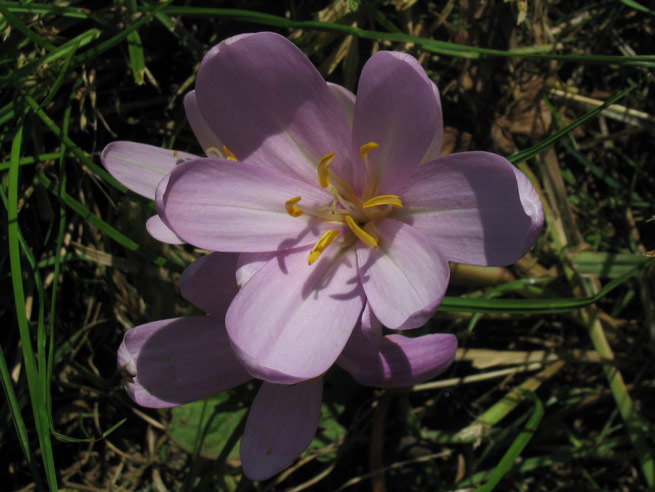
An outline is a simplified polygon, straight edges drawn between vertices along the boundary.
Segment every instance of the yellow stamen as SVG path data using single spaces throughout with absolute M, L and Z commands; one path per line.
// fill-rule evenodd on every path
M 298 196 L 293 198 L 286 201 L 285 206 L 286 210 L 289 215 L 293 217 L 297 217 L 302 216 L 304 212 L 298 207 L 296 205 L 302 198 Z
M 177 157 L 178 153 L 178 152 L 177 150 L 173 150 L 173 157 Z
M 378 195 L 364 202 L 362 206 L 365 208 L 369 208 L 382 205 L 390 205 L 396 208 L 402 208 L 403 206 L 402 202 L 399 196 L 395 195 Z
M 311 265 L 316 261 L 324 250 L 336 239 L 340 232 L 339 230 L 326 230 L 313 247 L 309 255 L 308 260 L 308 264 Z
M 216 155 L 221 158 L 223 158 L 223 154 L 221 151 L 221 150 L 214 146 L 211 146 L 206 149 L 205 150 L 206 155 L 208 155 L 213 152 Z
M 370 142 L 361 146 L 359 151 L 359 155 L 362 160 L 365 160 L 365 158 L 370 151 L 379 148 L 379 144 L 375 142 Z
M 363 243 L 372 248 L 377 246 L 378 244 L 375 238 L 368 233 L 356 223 L 354 219 L 350 215 L 345 215 L 345 219 L 348 226 L 356 237 L 360 239 Z
M 318 180 L 321 187 L 326 188 L 329 183 L 329 165 L 335 157 L 335 153 L 330 153 L 323 156 L 320 160 L 318 166 Z
M 223 145 L 223 151 L 226 156 L 226 159 L 229 160 L 234 161 L 238 161 L 238 159 L 234 153 L 230 151 L 226 145 Z

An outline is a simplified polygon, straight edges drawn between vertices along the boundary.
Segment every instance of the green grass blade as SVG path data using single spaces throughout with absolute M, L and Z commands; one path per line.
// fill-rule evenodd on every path
M 32 109 L 39 117 L 46 126 L 65 144 L 70 148 L 74 155 L 99 176 L 120 191 L 127 192 L 127 188 L 120 183 L 103 168 L 94 163 L 79 146 L 78 146 L 67 136 L 63 134 L 61 128 L 43 111 L 38 103 L 31 96 L 26 96 L 26 100 Z
M 56 159 L 60 157 L 60 152 L 52 152 L 50 153 L 39 154 L 34 156 L 22 157 L 19 160 L 19 166 L 35 164 L 36 163 Z M 0 171 L 5 171 L 9 169 L 10 165 L 10 161 L 0 162 Z M 66 157 L 70 157 L 74 155 L 70 152 L 67 152 Z
M 644 258 L 641 263 L 608 283 L 595 294 L 587 297 L 539 299 L 476 299 L 446 296 L 438 310 L 445 312 L 501 313 L 530 314 L 559 313 L 573 311 L 592 304 L 598 301 L 627 280 L 638 274 L 650 262 Z
M 24 364 L 40 447 L 43 462 L 48 485 L 52 491 L 57 490 L 57 481 L 45 405 L 43 405 L 41 393 L 39 386 L 40 378 L 35 361 L 28 320 L 27 320 L 22 276 L 23 274 L 20 255 L 18 216 L 18 182 L 19 168 L 18 163 L 21 151 L 23 127 L 20 123 L 12 142 L 11 153 L 11 166 L 9 170 L 7 184 L 8 188 L 7 199 L 9 249 L 11 275 L 16 315 L 23 352 Z
M 528 458 L 517 464 L 516 463 L 515 471 L 522 473 L 541 468 L 555 466 L 560 463 L 565 463 L 570 461 L 582 459 L 593 456 L 603 458 L 612 456 L 616 457 L 618 453 L 614 449 L 629 444 L 628 438 L 622 437 L 608 438 L 603 443 L 578 447 L 570 451 Z M 461 487 L 468 487 L 487 479 L 493 471 L 486 470 L 477 473 L 457 484 Z
M 623 4 L 629 7 L 639 11 L 647 13 L 653 15 L 655 15 L 655 10 L 653 10 L 639 3 L 634 0 L 620 0 Z
M 138 31 L 132 31 L 127 37 L 128 49 L 128 53 L 130 61 L 130 67 L 133 74 L 134 80 L 137 85 L 140 85 L 144 83 L 145 64 L 145 57 L 143 49 L 143 45 Z
M 18 437 L 19 443 L 27 461 L 37 485 L 38 490 L 42 488 L 41 478 L 35 464 L 33 455 L 31 449 L 26 427 L 22 415 L 20 406 L 16 397 L 9 370 L 7 366 L 4 354 L 4 349 L 0 345 L 0 376 L 3 388 L 9 407 L 13 423 Z
M 651 67 L 655 66 L 655 55 L 632 56 L 592 55 L 567 55 L 539 54 L 544 52 L 553 51 L 554 47 L 549 45 L 543 46 L 533 46 L 510 50 L 499 50 L 474 47 L 432 39 L 413 36 L 403 33 L 390 33 L 367 30 L 348 25 L 316 21 L 297 21 L 274 15 L 246 10 L 179 6 L 168 6 L 162 10 L 171 15 L 188 16 L 212 16 L 259 24 L 285 28 L 315 31 L 335 32 L 344 35 L 350 35 L 365 39 L 403 43 L 413 43 L 425 50 L 444 55 L 464 58 L 499 57 L 512 57 L 553 60 L 583 63 L 594 63 L 644 66 Z
M 624 274 L 631 269 L 641 264 L 644 260 L 642 256 L 636 254 L 626 253 L 611 253 L 588 251 L 577 253 L 572 255 L 571 260 L 576 267 L 577 271 L 582 274 L 592 274 L 600 277 L 615 278 Z
M 77 36 L 71 40 L 66 42 L 56 49 L 40 59 L 31 62 L 12 72 L 7 76 L 0 77 L 0 88 L 9 87 L 15 87 L 19 85 L 19 80 L 32 73 L 40 67 L 48 64 L 66 56 L 74 48 L 82 47 L 96 39 L 101 35 L 100 29 L 89 29 L 89 30 Z
M 500 481 L 513 467 L 516 460 L 532 438 L 538 427 L 544 415 L 544 409 L 543 404 L 536 396 L 533 392 L 523 390 L 522 393 L 534 403 L 534 407 L 531 415 L 523 430 L 515 440 L 492 472 L 486 484 L 476 489 L 476 492 L 491 492 Z
M 88 9 L 65 6 L 52 5 L 48 4 L 26 3 L 6 1 L 2 1 L 0 4 L 5 8 L 13 12 L 20 13 L 54 15 L 73 18 L 84 19 L 89 18 L 89 11 Z
M 73 63 L 74 66 L 78 66 L 90 62 L 108 50 L 119 44 L 129 36 L 132 32 L 136 32 L 143 25 L 151 20 L 156 13 L 164 10 L 167 6 L 171 4 L 173 0 L 167 0 L 150 11 L 136 22 L 108 40 L 103 42 L 98 45 L 91 48 L 76 57 Z
M 514 164 L 518 164 L 527 160 L 541 153 L 552 145 L 558 140 L 572 131 L 576 128 L 600 113 L 611 105 L 617 102 L 637 87 L 639 86 L 635 84 L 630 86 L 606 101 L 604 104 L 590 111 L 572 123 L 535 145 L 525 150 L 512 154 L 507 159 Z
M 648 425 L 636 408 L 626 386 L 621 372 L 612 363 L 602 364 L 613 397 L 623 421 L 629 438 L 633 446 L 644 477 L 650 489 L 655 489 L 655 454 L 651 445 L 646 439 Z M 581 312 L 583 321 L 587 324 L 589 336 L 595 349 L 603 360 L 610 362 L 614 360 L 614 355 L 595 310 Z M 594 290 L 593 286 L 588 280 L 582 284 L 584 291 L 588 293 Z
M 0 3 L 0 12 L 11 25 L 13 27 L 22 33 L 36 45 L 48 51 L 52 51 L 56 50 L 56 46 L 55 46 L 35 33 L 16 16 L 3 5 Z
M 158 266 L 165 266 L 174 270 L 180 270 L 185 266 L 172 258 L 167 258 L 159 256 L 144 250 L 140 245 L 111 226 L 99 217 L 94 214 L 78 201 L 73 198 L 43 174 L 39 174 L 38 179 L 42 185 L 60 199 L 63 203 L 92 224 L 109 237 L 124 247 L 130 250 L 138 253 Z
M 65 77 L 68 73 L 73 58 L 79 47 L 79 44 L 74 44 L 68 51 L 68 52 L 64 58 L 61 68 L 57 77 L 53 83 L 50 89 L 48 94 L 43 102 L 42 101 L 41 107 L 45 106 L 51 101 L 52 101 L 59 90 L 65 79 Z

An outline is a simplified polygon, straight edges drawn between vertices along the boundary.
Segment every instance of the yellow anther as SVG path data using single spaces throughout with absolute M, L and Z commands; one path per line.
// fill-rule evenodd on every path
M 395 195 L 378 195 L 368 200 L 361 205 L 365 208 L 369 208 L 382 205 L 390 205 L 396 208 L 402 208 L 403 206 L 402 202 L 399 196 Z
M 340 232 L 339 230 L 328 230 L 323 233 L 310 252 L 308 259 L 308 264 L 311 265 L 316 261 L 324 250 L 336 239 Z
M 238 161 L 238 159 L 234 153 L 230 151 L 226 145 L 223 145 L 223 151 L 225 155 L 227 160 L 236 161 Z
M 360 239 L 363 243 L 372 248 L 377 246 L 378 244 L 375 238 L 368 233 L 356 223 L 354 219 L 350 215 L 345 215 L 345 219 L 348 226 L 355 236 Z
M 318 180 L 321 187 L 326 188 L 329 183 L 329 165 L 335 157 L 335 153 L 330 153 L 323 156 L 320 160 L 318 166 Z
M 364 160 L 367 154 L 372 150 L 379 148 L 379 144 L 375 142 L 370 142 L 361 146 L 359 151 L 359 155 L 362 160 Z
M 223 154 L 221 151 L 221 150 L 214 146 L 211 146 L 206 149 L 205 150 L 205 154 L 208 155 L 213 152 L 216 155 L 221 158 L 223 158 Z
M 173 150 L 173 157 L 177 157 L 178 153 L 178 152 L 177 150 Z
M 293 217 L 297 217 L 302 216 L 304 212 L 298 207 L 297 208 L 297 204 L 301 199 L 300 195 L 286 201 L 285 206 L 286 210 L 289 215 Z

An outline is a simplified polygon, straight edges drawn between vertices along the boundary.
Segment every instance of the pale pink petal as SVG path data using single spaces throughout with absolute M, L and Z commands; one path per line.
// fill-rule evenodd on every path
M 150 199 L 154 199 L 156 187 L 162 178 L 178 164 L 193 159 L 197 159 L 197 156 L 183 152 L 175 151 L 138 143 L 125 141 L 117 141 L 111 143 L 104 148 L 101 157 L 102 162 L 106 169 L 121 183 L 134 192 Z
M 357 152 L 361 146 L 370 142 L 376 142 L 381 146 L 369 153 L 371 173 L 378 182 L 377 194 L 396 194 L 418 166 L 429 147 L 437 130 L 441 113 L 440 105 L 435 96 L 432 83 L 416 59 L 407 54 L 395 52 L 378 52 L 369 59 L 363 68 L 357 92 L 353 125 L 353 152 Z M 365 179 L 364 167 L 360 163 L 357 167 L 356 189 L 361 190 Z
M 332 245 L 312 266 L 308 265 L 309 249 L 289 251 L 278 255 L 263 266 L 241 289 L 230 306 L 225 320 L 236 355 L 254 376 L 274 383 L 288 384 L 320 376 L 332 365 L 342 350 L 360 316 L 364 303 L 362 290 L 357 277 L 354 251 L 340 249 Z
M 375 316 L 388 328 L 397 329 L 408 329 L 422 326 L 433 314 L 444 297 L 449 278 L 449 266 L 442 254 L 426 237 L 405 223 L 386 218 L 375 225 L 380 237 L 379 245 L 375 248 L 370 248 L 362 243 L 358 243 L 357 252 L 359 274 L 369 303 Z
M 205 154 L 211 157 L 225 157 L 223 153 L 223 144 L 211 129 L 202 115 L 199 109 L 195 91 L 191 91 L 184 97 L 184 106 L 187 119 L 193 131 Z
M 445 371 L 454 360 L 457 346 L 457 338 L 451 334 L 434 334 L 411 338 L 398 335 L 380 336 L 368 335 L 356 328 L 337 363 L 346 370 L 361 384 L 369 386 L 389 388 L 411 386 L 431 379 Z
M 211 317 L 199 317 L 177 318 L 153 322 L 138 326 L 126 332 L 118 353 L 118 366 L 125 378 L 125 389 L 133 400 L 141 406 L 156 408 L 163 408 L 175 406 L 204 398 L 239 385 L 252 378 L 233 355 L 223 323 Z
M 242 288 L 252 277 L 259 270 L 270 260 L 279 254 L 276 252 L 265 252 L 263 253 L 246 253 L 240 254 L 237 262 L 236 279 L 237 285 Z
M 151 236 L 158 241 L 170 244 L 184 244 L 184 241 L 180 238 L 167 226 L 163 222 L 159 216 L 156 215 L 149 218 L 146 222 L 146 229 Z
M 428 237 L 444 254 L 449 261 L 481 265 L 506 265 L 516 262 L 530 249 L 543 224 L 543 209 L 537 193 L 526 177 L 504 158 L 488 152 L 465 152 L 445 156 L 420 167 L 401 194 L 404 206 L 398 216 Z
M 545 219 L 543 205 L 539 194 L 532 184 L 527 176 L 513 165 L 512 170 L 516 178 L 519 196 L 525 213 L 530 219 L 531 223 L 525 235 L 525 244 L 526 252 L 530 249 L 540 233 Z
M 292 385 L 279 385 L 264 382 L 259 390 L 250 410 L 241 442 L 240 453 L 244 474 L 252 480 L 264 480 L 276 474 L 297 457 L 309 446 L 316 432 L 320 418 L 323 382 L 319 379 Z
M 443 121 L 441 103 L 439 90 L 437 86 L 431 81 L 433 91 L 439 107 L 437 123 L 432 141 L 427 151 L 421 160 L 422 164 L 433 160 L 440 157 L 443 140 Z
M 171 173 L 162 198 L 157 200 L 158 210 L 163 221 L 183 239 L 194 246 L 215 251 L 260 252 L 285 249 L 315 243 L 321 231 L 331 228 L 330 224 L 313 219 L 307 214 L 297 217 L 290 216 L 285 207 L 287 201 L 296 196 L 302 197 L 300 206 L 317 207 L 331 203 L 333 196 L 321 188 L 269 170 L 249 164 L 215 159 L 199 159 L 179 166 Z
M 186 268 L 180 279 L 180 291 L 182 296 L 193 304 L 219 320 L 224 320 L 229 305 L 238 291 L 235 274 L 239 254 L 233 253 L 210 253 L 198 259 Z
M 352 124 L 354 115 L 355 102 L 356 98 L 352 92 L 346 88 L 338 84 L 328 82 L 328 86 L 336 98 L 345 116 L 350 128 L 352 128 Z
M 359 330 L 366 335 L 377 336 L 382 336 L 383 328 L 381 322 L 377 318 L 370 307 L 370 303 L 366 301 L 358 326 Z
M 196 96 L 205 120 L 216 135 L 238 158 L 312 183 L 318 182 L 316 167 L 321 157 L 332 152 L 338 153 L 330 167 L 346 179 L 350 179 L 349 151 L 350 132 L 342 110 L 320 74 L 306 56 L 291 42 L 278 34 L 263 32 L 231 38 L 212 48 L 202 61 L 196 81 Z

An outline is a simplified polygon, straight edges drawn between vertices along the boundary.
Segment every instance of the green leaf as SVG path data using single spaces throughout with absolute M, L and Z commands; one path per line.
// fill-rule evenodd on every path
M 337 420 L 335 415 L 328 405 L 324 403 L 321 406 L 321 415 L 317 432 L 309 447 L 311 448 L 322 449 L 332 444 L 341 442 L 345 438 L 346 430 Z M 335 447 L 334 454 L 328 453 L 320 455 L 326 459 L 333 459 L 337 451 Z M 340 414 L 343 409 L 343 405 L 336 405 L 336 409 Z
M 189 453 L 198 454 L 203 458 L 216 459 L 221 453 L 240 423 L 246 412 L 245 408 L 235 406 L 229 400 L 229 391 L 205 399 L 177 407 L 172 410 L 173 417 L 169 429 L 170 438 Z M 228 457 L 233 458 L 239 457 L 236 447 L 229 452 Z

